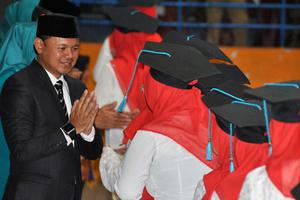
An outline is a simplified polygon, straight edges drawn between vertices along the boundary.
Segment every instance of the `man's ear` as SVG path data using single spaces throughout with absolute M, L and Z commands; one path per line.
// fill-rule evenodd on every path
M 36 37 L 34 41 L 34 47 L 37 54 L 41 54 L 43 50 L 45 45 L 43 40 L 41 38 L 37 37 Z

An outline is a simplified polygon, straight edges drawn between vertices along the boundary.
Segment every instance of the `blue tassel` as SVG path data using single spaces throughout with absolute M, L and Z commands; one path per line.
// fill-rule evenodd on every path
M 233 160 L 230 160 L 230 171 L 231 173 L 234 172 L 234 165 Z
M 271 138 L 269 126 L 269 122 L 268 113 L 266 100 L 263 100 L 264 116 L 265 120 L 266 128 L 267 135 L 269 148 L 268 151 L 268 156 L 271 156 L 272 152 L 272 147 Z
M 271 156 L 272 154 L 272 145 L 273 144 L 269 143 L 269 148 L 268 151 L 269 149 L 268 153 L 270 153 L 267 155 Z
M 206 160 L 207 160 L 211 161 L 212 159 L 212 153 L 211 148 L 212 150 L 211 143 L 209 140 L 206 150 Z
M 122 112 L 124 110 L 127 100 L 127 96 L 124 96 L 124 97 L 118 108 L 118 112 Z
M 233 155 L 232 140 L 233 130 L 234 128 L 232 123 L 230 123 L 230 172 L 231 174 L 234 170 Z

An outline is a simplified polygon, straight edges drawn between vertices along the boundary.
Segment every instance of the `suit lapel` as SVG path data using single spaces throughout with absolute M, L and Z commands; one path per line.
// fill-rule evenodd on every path
M 38 84 L 34 84 L 37 86 L 42 90 L 44 94 L 48 95 L 43 98 L 51 98 L 54 105 L 56 109 L 59 113 L 63 121 L 63 119 L 64 113 L 58 98 L 57 94 L 47 73 L 41 65 L 35 60 L 34 60 L 31 65 L 31 79 L 37 83 Z M 53 109 L 53 107 L 49 105 L 50 109 Z

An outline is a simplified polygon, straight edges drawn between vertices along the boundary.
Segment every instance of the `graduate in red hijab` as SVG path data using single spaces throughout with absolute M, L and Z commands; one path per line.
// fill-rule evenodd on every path
M 210 108 L 230 103 L 233 101 L 244 101 L 243 90 L 247 89 L 248 87 L 239 83 L 235 81 L 226 81 L 225 83 L 217 85 L 210 89 L 210 92 L 206 93 L 202 98 L 201 101 L 208 110 L 209 113 L 207 118 L 209 119 L 208 131 L 208 135 L 207 139 L 208 143 L 206 150 L 206 158 L 215 164 L 214 170 L 208 175 L 210 176 L 205 176 L 200 180 L 196 189 L 194 199 L 209 198 L 213 192 L 215 187 L 226 174 L 228 174 L 229 168 L 224 166 L 229 166 L 229 143 L 230 139 L 229 134 L 229 126 L 223 123 L 222 119 L 218 116 L 216 117 L 213 112 L 211 112 Z M 210 177 L 215 177 L 212 179 L 208 178 Z
M 106 37 L 102 45 L 101 50 L 98 57 L 97 62 L 94 68 L 94 78 L 97 82 L 99 78 L 99 76 L 104 65 L 109 62 L 116 56 L 117 56 L 118 52 L 124 50 L 128 47 L 128 43 L 123 43 L 126 38 L 126 32 L 122 32 L 121 30 L 116 27 L 114 27 L 112 33 Z M 130 6 L 144 14 L 154 18 L 158 17 L 157 16 L 155 2 L 157 1 L 147 0 L 141 0 L 137 1 L 131 0 L 120 0 L 118 5 L 121 6 L 126 7 Z M 145 29 L 138 27 L 138 29 L 134 31 L 137 32 L 142 32 L 147 33 Z M 118 27 L 121 28 L 123 26 L 126 28 L 126 24 Z M 126 20 L 126 16 L 123 16 L 125 20 Z M 138 23 L 137 26 L 139 25 Z
M 146 41 L 151 41 L 160 42 L 161 38 L 156 32 L 159 23 L 156 17 L 156 9 L 153 2 L 147 1 L 142 1 L 138 4 L 131 1 L 120 2 L 121 6 L 104 8 L 106 14 L 110 17 L 115 28 L 105 41 L 96 66 L 94 76 L 97 83 L 95 90 L 97 96 L 97 100 L 100 106 L 109 106 L 112 112 L 114 112 L 114 116 L 111 116 L 111 121 L 118 123 L 116 126 L 106 127 L 111 129 L 106 130 L 106 144 L 112 148 L 117 149 L 122 143 L 123 135 L 122 131 L 136 114 L 138 110 L 142 110 L 145 105 L 143 94 L 143 88 L 142 83 L 144 71 L 144 67 L 140 64 L 135 68 L 136 61 L 139 53 Z M 123 97 L 130 84 L 130 93 L 125 95 L 128 100 L 124 105 L 124 108 L 117 112 L 117 108 L 121 103 Z M 136 77 L 131 83 L 131 75 L 135 71 Z M 119 117 L 123 114 L 129 114 L 121 118 Z M 97 117 L 95 122 L 97 127 Z M 133 8 L 132 5 L 138 5 Z
M 258 101 L 245 100 L 243 101 L 233 101 L 229 104 L 211 108 L 211 109 L 217 116 L 217 121 L 219 126 L 225 132 L 230 134 L 229 160 L 224 160 L 223 165 L 209 174 L 205 175 L 204 179 L 205 191 L 207 187 L 208 191 L 202 199 L 222 199 L 226 200 L 228 199 L 232 200 L 237 199 L 244 179 L 248 172 L 258 166 L 262 165 L 268 159 L 268 146 L 266 143 L 267 139 L 265 136 L 265 121 L 262 106 Z
M 272 146 L 272 155 L 266 164 L 254 170 L 248 174 L 239 198 L 246 199 L 279 199 L 299 199 L 299 188 L 297 193 L 297 186 L 299 187 L 300 177 L 300 150 L 299 146 L 300 140 L 300 117 L 299 113 L 300 109 L 300 81 L 290 81 L 292 82 L 275 83 L 267 84 L 264 86 L 247 91 L 245 92 L 251 96 L 262 100 L 265 105 L 270 104 L 272 109 L 270 110 L 272 119 L 270 123 L 269 132 L 271 137 L 270 142 Z
M 212 160 L 216 159 L 219 164 L 212 172 L 204 176 L 202 180 L 198 184 L 195 194 L 194 199 L 211 199 L 212 195 L 217 196 L 213 192 L 226 176 L 230 174 L 230 167 L 239 166 L 248 164 L 245 161 L 245 157 L 243 157 L 245 150 L 250 150 L 244 146 L 251 146 L 252 145 L 244 144 L 240 141 L 234 137 L 229 137 L 230 131 L 230 122 L 221 117 L 218 113 L 212 120 L 213 127 L 211 132 L 209 136 L 212 148 Z M 201 98 L 208 108 L 215 108 L 213 107 L 229 104 L 233 102 L 243 102 L 248 99 L 243 95 L 243 91 L 249 87 L 238 83 L 234 81 L 228 81 L 222 84 L 217 85 L 210 89 L 210 92 L 209 92 Z M 237 128 L 234 131 L 239 133 L 239 137 L 243 139 L 244 141 L 253 142 L 253 139 L 249 141 L 249 137 L 259 130 L 261 129 L 256 127 L 257 131 L 252 127 L 244 127 L 242 128 Z M 236 157 L 236 162 L 230 163 L 230 159 L 234 161 L 234 153 L 238 154 Z M 235 172 L 235 175 L 240 176 L 241 173 Z M 263 134 L 262 132 L 255 134 L 259 136 Z M 234 142 L 229 143 L 230 139 Z M 215 156 L 215 152 L 219 153 Z M 256 143 L 258 138 L 255 138 Z M 231 179 L 234 180 L 232 176 L 229 180 Z M 249 129 L 251 134 L 249 136 Z M 259 140 L 260 143 L 264 141 Z M 235 191 L 236 195 L 239 194 Z M 235 193 L 231 191 L 233 195 Z M 234 199 L 232 196 L 230 198 Z M 248 109 L 247 107 L 244 109 Z M 216 142 L 216 138 L 218 139 Z M 242 152 L 239 154 L 237 153 Z M 241 171 L 240 169 L 237 170 Z
M 204 56 L 198 51 L 191 47 L 184 46 L 165 43 L 155 43 L 147 42 L 139 58 L 139 62 L 148 66 L 151 68 L 145 77 L 144 90 L 147 107 L 133 122 L 136 127 L 132 129 L 131 124 L 128 130 L 135 131 L 131 135 L 133 136 L 121 166 L 120 176 L 115 185 L 115 190 L 121 199 L 138 199 L 142 197 L 142 192 L 145 186 L 154 199 L 191 199 L 199 177 L 204 174 L 210 171 L 209 162 L 206 161 L 205 156 L 206 128 L 201 125 L 199 121 L 203 113 L 201 109 L 199 101 L 200 97 L 200 91 L 192 86 L 196 83 L 194 80 L 203 77 L 213 75 L 219 73 L 214 66 L 210 64 Z

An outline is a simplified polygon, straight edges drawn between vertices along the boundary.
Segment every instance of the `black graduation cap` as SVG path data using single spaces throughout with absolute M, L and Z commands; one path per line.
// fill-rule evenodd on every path
M 264 100 L 272 105 L 272 117 L 277 120 L 285 122 L 300 122 L 300 117 L 299 113 L 300 109 L 300 81 L 288 81 L 290 82 L 273 83 L 265 84 L 264 86 L 252 89 L 245 90 L 245 94 L 253 98 Z
M 245 92 L 246 94 L 259 99 L 264 99 L 268 102 L 272 104 L 275 103 L 286 102 L 284 101 L 300 100 L 300 81 L 288 81 L 290 82 L 273 83 L 269 83 L 264 85 L 264 86 L 253 89 L 246 90 Z
M 267 137 L 265 136 L 266 128 L 265 126 L 255 126 L 243 127 L 241 128 L 237 126 L 235 126 L 234 129 L 234 136 L 243 141 L 250 143 L 259 143 L 257 144 L 266 143 L 267 141 Z M 217 115 L 216 116 L 216 121 L 219 128 L 223 130 L 225 133 L 230 134 L 230 122 Z
M 36 36 L 39 37 L 43 36 L 43 35 L 47 36 L 51 36 L 65 38 L 79 38 L 79 34 L 78 25 L 77 19 L 74 17 L 69 15 L 57 14 L 52 14 L 50 15 L 46 15 L 40 16 L 38 20 L 37 31 Z
M 76 68 L 83 72 L 87 67 L 89 63 L 89 59 L 90 60 L 89 56 L 81 55 L 79 55 L 78 59 L 74 67 L 75 68 Z
M 235 65 L 229 65 L 221 63 L 219 64 L 214 64 L 216 67 L 221 73 L 214 76 L 206 77 L 199 79 L 198 83 L 196 86 L 201 90 L 203 94 L 206 94 L 211 88 L 215 86 L 223 83 L 229 80 L 232 80 L 237 82 L 241 84 L 250 84 L 249 80 L 248 79 L 244 73 Z
M 221 105 L 222 106 L 212 107 L 211 109 L 214 113 L 226 120 L 234 124 L 239 127 L 259 126 L 263 126 L 265 125 L 265 121 L 263 111 L 263 107 L 262 102 L 255 100 L 246 100 L 248 101 L 238 102 L 236 101 L 229 104 Z
M 199 39 L 195 37 L 193 36 L 195 35 L 186 35 L 178 31 L 170 31 L 164 36 L 163 41 L 163 42 L 179 44 L 192 46 L 199 50 L 201 53 L 209 59 L 217 59 L 232 63 L 232 62 L 216 45 Z
M 144 7 L 148 6 L 152 6 L 161 2 L 163 1 L 161 0 L 119 0 L 118 4 L 121 6 L 146 6 Z
M 197 50 L 193 47 L 167 43 L 163 43 L 147 42 L 142 50 L 138 61 L 151 67 L 151 73 L 153 77 L 157 80 L 161 82 L 175 87 L 182 88 L 181 86 L 187 86 L 189 82 L 197 79 L 203 77 L 211 76 L 220 73 L 213 64 L 209 63 L 207 59 Z
M 211 108 L 212 112 L 214 112 L 216 116 L 218 125 L 224 130 L 224 126 L 229 126 L 226 124 L 232 123 L 235 127 L 235 133 L 238 138 L 246 142 L 255 143 L 263 143 L 268 141 L 265 134 L 266 128 L 266 122 L 262 102 L 254 100 L 247 100 L 245 101 L 235 101 L 231 103 Z M 229 131 L 224 131 L 227 132 Z
M 216 86 L 210 89 L 210 91 L 203 96 L 202 99 L 208 108 L 219 106 L 225 104 L 231 103 L 233 101 L 244 101 L 248 99 L 244 95 L 244 90 L 248 89 L 250 88 L 246 86 L 234 81 L 230 80 L 222 84 Z
M 67 0 L 40 0 L 40 4 L 39 2 L 38 6 L 49 11 L 53 13 L 58 13 L 70 15 L 77 17 L 80 15 L 80 8 L 73 3 Z
M 104 11 L 111 19 L 113 24 L 117 27 L 121 29 L 126 29 L 126 32 L 140 32 L 151 33 L 155 33 L 159 25 L 159 20 L 153 17 L 151 17 L 131 7 L 106 7 L 105 6 Z
M 265 134 L 266 129 L 265 124 L 266 126 L 263 109 L 261 102 L 252 100 L 248 100 L 246 101 L 234 101 L 229 104 L 221 105 L 223 106 L 212 107 L 211 111 L 215 113 L 217 123 L 220 128 L 226 133 L 230 133 L 230 172 L 234 172 L 234 159 L 233 154 L 232 141 L 231 137 L 234 135 L 239 139 L 246 142 L 251 143 L 264 143 L 269 141 Z

